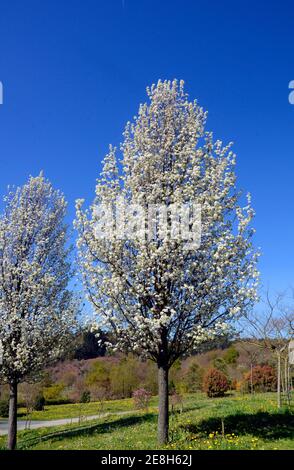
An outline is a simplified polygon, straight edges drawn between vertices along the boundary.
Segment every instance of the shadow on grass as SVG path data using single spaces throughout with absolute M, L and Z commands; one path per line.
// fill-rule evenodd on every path
M 155 415 L 151 413 L 147 413 L 147 414 L 139 416 L 133 416 L 121 418 L 119 418 L 113 421 L 105 423 L 97 424 L 94 428 L 94 432 L 103 433 L 107 432 L 111 432 L 117 428 L 122 428 L 135 425 L 140 424 L 147 421 L 147 422 L 154 421 L 154 420 L 156 416 Z M 87 431 L 86 434 L 88 434 Z
M 95 433 L 99 434 L 108 433 L 113 431 L 118 428 L 122 428 L 135 425 L 140 424 L 147 421 L 154 421 L 156 418 L 156 414 L 149 413 L 141 416 L 132 416 L 119 418 L 115 420 L 107 422 L 91 424 L 71 429 L 67 429 L 58 431 L 27 439 L 23 439 L 23 440 L 19 442 L 18 448 L 22 449 L 33 446 L 40 442 L 51 440 L 60 440 L 60 439 L 85 436 L 89 436 Z
M 248 434 L 265 439 L 272 440 L 283 438 L 294 438 L 294 414 L 290 412 L 287 411 L 278 413 L 258 412 L 254 414 L 239 414 L 229 415 L 223 418 L 225 434 L 229 434 L 244 435 Z M 202 421 L 197 424 L 184 425 L 182 428 L 189 432 L 202 436 L 207 436 L 207 434 L 218 431 L 220 434 L 222 431 L 222 422 L 220 417 L 213 417 Z
M 170 413 L 171 417 L 173 414 L 180 414 L 193 411 L 197 411 L 201 410 L 205 408 L 209 408 L 210 407 L 210 403 L 196 402 L 196 403 L 189 404 L 191 403 L 185 404 L 185 402 L 182 409 L 179 405 L 176 405 L 173 410 L 171 405 L 169 408 Z

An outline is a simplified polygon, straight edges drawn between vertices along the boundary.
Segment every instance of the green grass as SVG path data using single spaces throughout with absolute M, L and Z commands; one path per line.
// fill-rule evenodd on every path
M 98 402 L 94 402 L 82 404 L 47 405 L 43 411 L 33 411 L 29 417 L 33 420 L 52 420 L 66 418 L 73 418 L 81 416 L 79 415 L 89 416 L 107 412 L 128 411 L 134 408 L 132 399 L 125 399 L 121 400 L 104 401 L 103 406 Z M 18 419 L 25 419 L 26 415 L 26 412 L 25 408 L 19 408 L 18 413 Z
M 184 412 L 171 415 L 170 422 L 170 442 L 166 449 L 230 449 L 234 450 L 243 449 L 294 449 L 294 414 L 285 409 L 277 410 L 275 394 L 233 395 L 222 398 L 209 399 L 202 393 L 186 396 L 184 402 Z M 82 426 L 76 425 L 19 432 L 19 444 L 23 449 L 26 445 L 33 449 L 99 449 L 110 450 L 157 449 L 156 438 L 156 429 L 157 415 L 155 411 L 156 398 L 154 398 L 149 412 L 130 413 L 125 415 L 113 415 L 86 423 Z M 113 402 L 111 412 L 131 410 L 132 400 L 121 400 Z M 45 412 L 56 418 L 57 408 L 52 406 Z M 72 405 L 61 405 L 64 411 L 73 413 Z M 0 438 L 0 445 L 4 446 L 5 438 Z M 67 435 L 60 435 L 60 429 L 64 429 Z M 92 410 L 91 406 L 96 404 L 88 404 L 86 410 Z M 222 431 L 222 421 L 224 426 L 224 435 Z M 67 413 L 61 417 L 69 417 Z M 109 401 L 106 406 L 111 406 Z
M 30 420 L 51 420 L 67 418 L 76 418 L 80 416 L 87 416 L 96 415 L 102 413 L 111 413 L 133 411 L 134 407 L 133 398 L 126 399 L 105 401 L 102 406 L 99 402 L 94 402 L 82 404 L 46 405 L 44 411 L 33 411 L 30 415 Z M 185 397 L 185 405 L 191 407 L 195 401 L 195 394 L 187 394 Z M 156 411 L 158 398 L 153 396 L 150 402 L 149 410 Z M 26 419 L 26 408 L 18 408 L 18 419 Z M 198 397 L 202 395 L 198 395 Z

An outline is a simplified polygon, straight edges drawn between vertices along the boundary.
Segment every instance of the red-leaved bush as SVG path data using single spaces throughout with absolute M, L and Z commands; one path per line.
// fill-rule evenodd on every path
M 229 390 L 229 381 L 224 373 L 216 369 L 213 368 L 208 370 L 204 377 L 203 385 L 203 389 L 207 394 L 208 397 L 220 397 L 224 396 L 225 392 Z
M 266 365 L 261 366 L 259 365 L 252 368 L 252 380 L 251 377 L 251 372 L 246 373 L 244 376 L 244 383 L 246 391 L 251 389 L 251 379 L 252 381 L 253 390 L 259 392 L 264 392 L 275 391 L 277 387 L 277 379 L 276 372 L 272 366 Z
M 151 393 L 147 390 L 143 388 L 139 388 L 141 389 L 136 390 L 133 392 L 133 396 L 134 404 L 136 409 L 147 409 L 149 405 L 151 397 Z

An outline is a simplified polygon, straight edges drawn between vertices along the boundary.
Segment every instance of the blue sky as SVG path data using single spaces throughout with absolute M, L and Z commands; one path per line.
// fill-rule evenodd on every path
M 294 3 L 289 1 L 257 1 L 121 0 L 54 0 L 38 1 L 2 0 L 0 7 L 0 77 L 4 90 L 4 103 L 0 107 L 0 194 L 4 193 L 8 184 L 22 184 L 30 174 L 37 174 L 42 168 L 57 188 L 63 190 L 69 202 L 69 219 L 74 218 L 74 200 L 79 197 L 92 199 L 101 161 L 110 143 L 119 144 L 125 123 L 136 113 L 139 103 L 145 100 L 145 87 L 160 79 L 183 78 L 191 98 L 196 98 L 209 113 L 207 129 L 214 131 L 216 138 L 235 142 L 239 186 L 252 193 L 252 201 L 257 213 L 255 224 L 257 231 L 255 241 L 263 253 L 260 264 L 263 284 L 278 290 L 294 284 L 293 273 L 294 259 L 293 246 L 294 154 L 294 106 L 288 102 L 288 84 L 294 77 Z

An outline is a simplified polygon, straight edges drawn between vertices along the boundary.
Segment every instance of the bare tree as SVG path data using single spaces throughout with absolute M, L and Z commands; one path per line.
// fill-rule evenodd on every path
M 268 289 L 263 296 L 262 302 L 264 307 L 260 313 L 256 310 L 246 313 L 239 321 L 242 331 L 246 331 L 246 335 L 250 337 L 249 343 L 254 344 L 257 348 L 266 350 L 275 358 L 277 366 L 277 401 L 278 407 L 281 407 L 281 391 L 286 397 L 289 404 L 291 395 L 290 372 L 288 353 L 288 345 L 289 341 L 293 336 L 294 314 L 293 303 L 293 291 L 286 291 L 272 296 Z
M 254 393 L 253 374 L 253 368 L 257 365 L 258 361 L 260 361 L 262 353 L 262 349 L 259 345 L 253 344 L 252 340 L 248 339 L 250 340 L 245 339 L 247 340 L 242 340 L 239 345 L 241 349 L 245 352 L 248 358 L 248 366 L 250 369 L 250 393 L 252 394 Z

